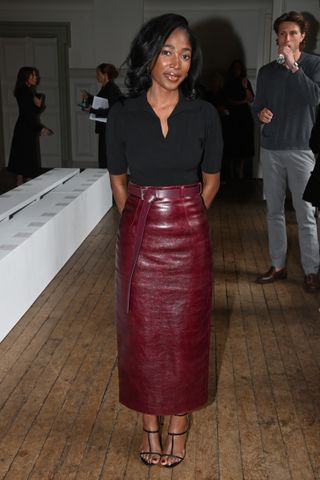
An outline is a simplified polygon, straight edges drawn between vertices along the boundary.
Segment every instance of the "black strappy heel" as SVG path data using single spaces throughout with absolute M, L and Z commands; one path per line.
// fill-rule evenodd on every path
M 160 438 L 160 447 L 162 450 L 161 437 L 161 433 L 160 435 L 161 429 L 161 420 L 159 416 L 158 418 L 159 428 L 156 430 L 148 430 L 144 428 L 142 430 L 148 434 L 148 440 L 149 450 L 140 452 L 140 456 L 141 460 L 145 465 L 150 466 L 158 465 L 160 463 L 161 455 L 162 457 L 162 452 L 158 452 L 152 451 L 151 446 L 150 435 L 153 434 L 158 434 Z M 142 457 L 145 455 L 151 455 L 151 460 L 149 461 Z M 152 459 L 153 456 L 158 456 L 159 458 L 158 462 L 153 462 Z
M 185 431 L 179 433 L 169 432 L 168 433 L 171 437 L 171 449 L 170 453 L 168 453 L 162 454 L 162 457 L 171 457 L 175 459 L 177 460 L 171 463 L 160 464 L 163 466 L 167 468 L 173 468 L 180 464 L 184 460 L 186 453 L 186 451 L 182 457 L 173 453 L 174 449 L 174 440 L 175 436 L 188 435 L 188 434 L 190 427 L 190 417 L 188 413 L 183 413 L 185 414 L 177 414 L 173 416 L 187 416 L 187 427 Z M 186 437 L 186 441 L 185 444 L 186 446 L 187 439 Z

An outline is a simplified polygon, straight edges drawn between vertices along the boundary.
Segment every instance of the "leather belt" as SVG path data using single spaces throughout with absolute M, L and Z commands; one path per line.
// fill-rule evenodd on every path
M 175 199 L 199 195 L 201 191 L 201 185 L 200 183 L 189 185 L 159 187 L 149 186 L 140 186 L 136 184 L 129 182 L 128 187 L 128 193 L 137 197 L 143 200 L 148 200 L 149 197 L 152 197 L 152 201 L 155 199 Z
M 128 314 L 130 307 L 130 303 L 131 285 L 134 272 L 139 255 L 144 233 L 147 218 L 152 202 L 158 199 L 169 200 L 190 197 L 199 196 L 201 191 L 201 184 L 199 183 L 190 185 L 172 186 L 167 187 L 141 186 L 129 182 L 128 187 L 128 194 L 137 197 L 143 201 L 137 225 L 137 229 L 135 243 L 133 252 L 132 263 L 129 274 L 126 301 L 126 311 Z

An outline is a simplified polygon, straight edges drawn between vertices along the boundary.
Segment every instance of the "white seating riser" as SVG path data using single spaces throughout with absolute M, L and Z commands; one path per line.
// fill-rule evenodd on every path
M 1 302 L 0 341 L 4 338 L 67 261 L 105 214 L 112 207 L 112 197 L 108 173 L 104 171 L 92 169 L 90 173 L 85 171 L 66 183 L 47 194 L 43 199 L 31 204 L 19 212 L 9 221 L 0 223 L 0 290 Z

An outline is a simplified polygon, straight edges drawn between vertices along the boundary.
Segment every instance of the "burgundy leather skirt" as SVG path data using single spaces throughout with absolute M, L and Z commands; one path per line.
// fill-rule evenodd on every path
M 118 350 L 119 390 L 120 402 L 130 408 L 143 413 L 159 415 L 168 415 L 195 410 L 207 402 L 208 382 L 208 369 L 212 291 L 212 260 L 210 234 L 205 208 L 201 197 L 199 184 L 173 187 L 142 187 L 129 183 L 129 194 L 119 227 L 116 252 L 116 319 Z

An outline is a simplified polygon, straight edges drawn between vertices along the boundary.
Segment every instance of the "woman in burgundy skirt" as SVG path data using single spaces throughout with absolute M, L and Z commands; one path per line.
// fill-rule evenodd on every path
M 116 249 L 116 317 L 120 398 L 121 403 L 143 414 L 143 434 L 140 455 L 141 460 L 148 465 L 176 466 L 184 459 L 189 421 L 188 413 L 206 404 L 208 388 L 208 367 L 212 289 L 212 259 L 210 235 L 206 212 L 219 188 L 222 140 L 218 114 L 212 105 L 195 97 L 195 86 L 201 71 L 201 51 L 184 17 L 174 14 L 166 14 L 146 22 L 134 40 L 127 61 L 128 70 L 126 80 L 129 95 L 110 109 L 107 126 L 107 140 L 110 178 L 114 197 L 121 216 Z M 162 446 L 159 416 L 170 415 L 168 433 Z

